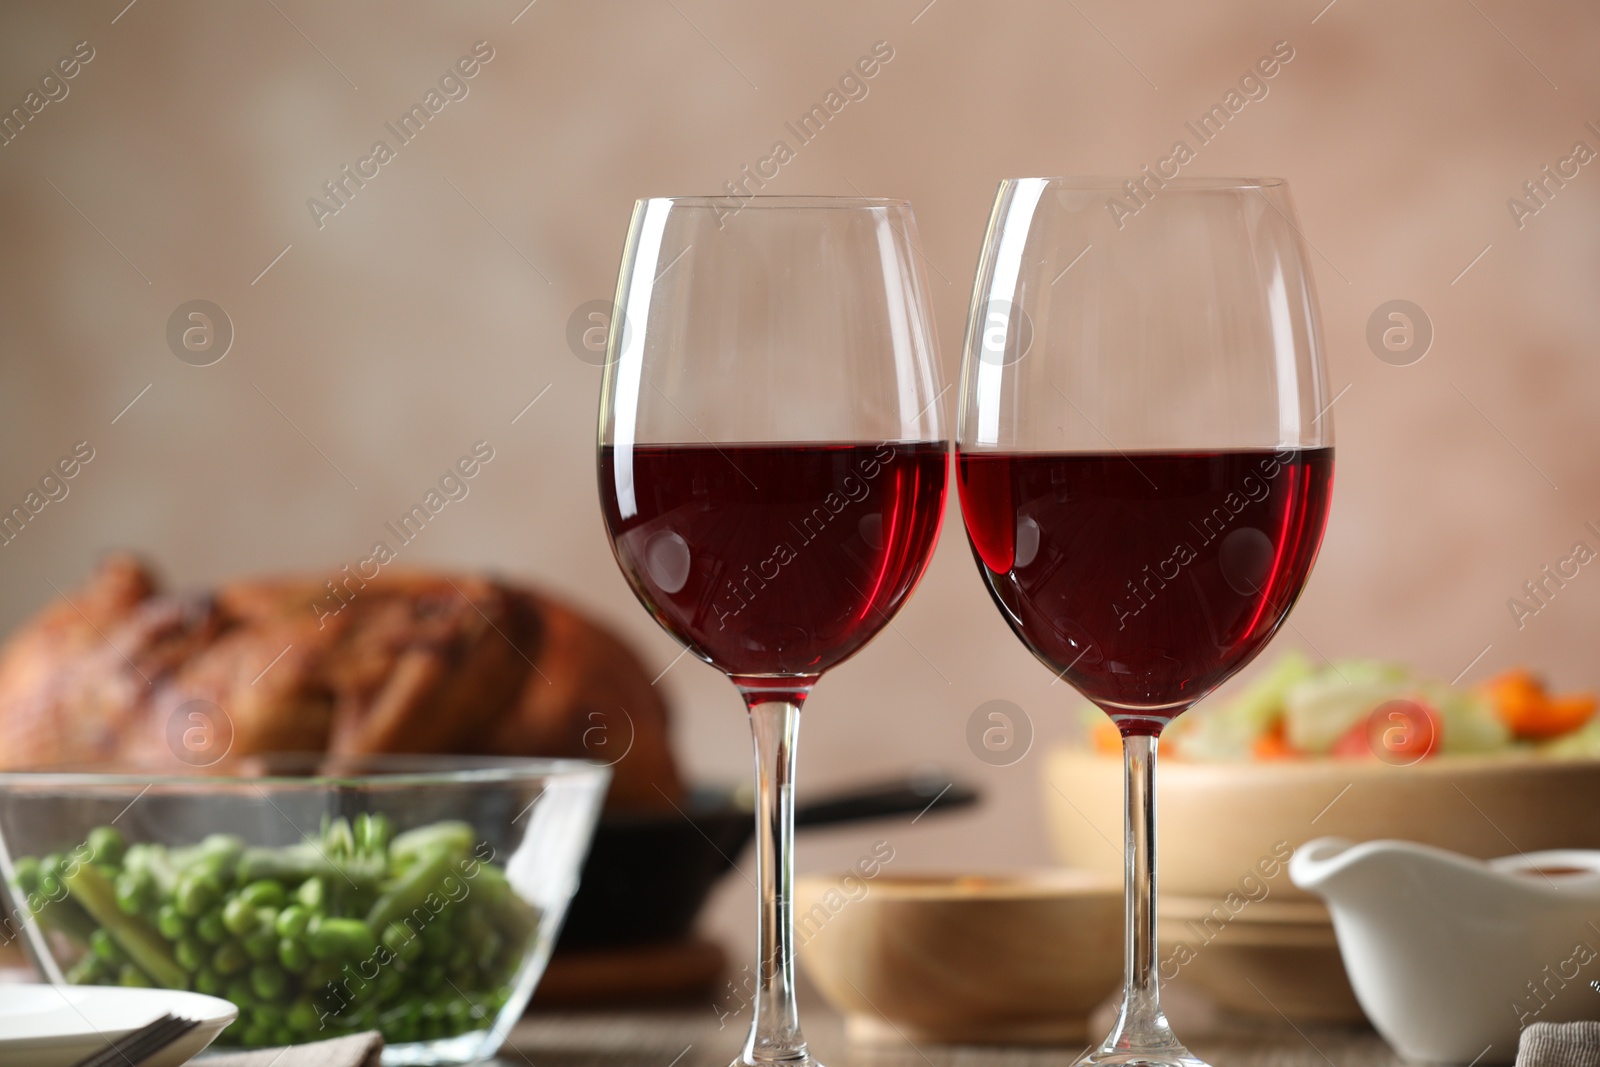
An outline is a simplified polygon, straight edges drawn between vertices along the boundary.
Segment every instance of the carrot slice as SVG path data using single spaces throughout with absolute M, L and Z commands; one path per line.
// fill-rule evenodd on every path
M 1107 716 L 1099 720 L 1090 728 L 1090 739 L 1095 750 L 1102 754 L 1121 757 L 1123 750 L 1122 738 L 1116 724 Z
M 1496 711 L 1515 736 L 1522 739 L 1543 740 L 1559 736 L 1578 728 L 1592 718 L 1598 704 L 1593 693 L 1574 694 L 1557 697 L 1551 696 L 1540 679 L 1525 670 L 1513 670 L 1492 679 L 1484 685 L 1495 704 Z
M 1267 732 L 1256 739 L 1252 746 L 1252 756 L 1258 760 L 1275 760 L 1299 758 L 1305 754 L 1289 744 L 1286 738 L 1284 722 L 1281 718 L 1274 722 Z

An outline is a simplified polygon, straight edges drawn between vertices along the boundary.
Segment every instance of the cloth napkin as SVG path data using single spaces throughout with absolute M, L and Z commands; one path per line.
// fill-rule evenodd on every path
M 1522 1030 L 1515 1067 L 1600 1067 L 1600 1022 L 1590 1021 L 1564 1023 L 1536 1022 Z
M 363 1033 L 309 1044 L 225 1054 L 204 1060 L 206 1067 L 379 1067 L 383 1041 L 378 1031 Z

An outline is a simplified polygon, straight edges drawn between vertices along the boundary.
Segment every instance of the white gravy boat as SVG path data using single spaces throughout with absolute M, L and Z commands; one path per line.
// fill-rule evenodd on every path
M 1336 838 L 1318 838 L 1298 848 L 1288 868 L 1294 884 L 1323 898 L 1329 907 L 1345 967 L 1361 1006 L 1381 1035 L 1406 1059 L 1429 1062 L 1494 1064 L 1514 1062 L 1520 1029 L 1533 1022 L 1600 1018 L 1600 952 L 1600 851 L 1549 851 L 1482 861 L 1424 845 L 1388 839 L 1356 844 Z

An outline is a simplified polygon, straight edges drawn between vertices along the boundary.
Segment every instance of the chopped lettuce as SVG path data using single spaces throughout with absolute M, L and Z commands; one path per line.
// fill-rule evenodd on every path
M 1510 749 L 1512 742 L 1511 732 L 1497 712 L 1492 699 L 1479 691 L 1455 687 L 1436 681 L 1423 681 L 1418 684 L 1417 690 L 1423 701 L 1435 710 L 1440 719 L 1440 736 L 1439 751 L 1446 753 L 1478 753 Z
M 1267 733 L 1281 716 L 1286 692 L 1316 675 L 1316 670 L 1308 659 L 1296 650 L 1283 656 L 1231 699 L 1178 718 L 1172 726 L 1179 736 L 1172 738 L 1185 756 L 1203 760 L 1249 759 L 1256 739 Z
M 1313 754 L 1330 753 L 1337 742 L 1386 701 L 1406 695 L 1416 685 L 1404 669 L 1392 664 L 1361 660 L 1338 663 L 1292 687 L 1284 696 L 1284 733 L 1286 742 L 1297 751 Z

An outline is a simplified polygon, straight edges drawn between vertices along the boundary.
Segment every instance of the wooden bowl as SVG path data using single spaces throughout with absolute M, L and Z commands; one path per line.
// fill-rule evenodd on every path
M 1255 763 L 1204 763 L 1164 760 L 1157 775 L 1161 893 L 1218 900 L 1264 881 L 1274 901 L 1316 900 L 1291 884 L 1283 867 L 1295 847 L 1315 837 L 1333 835 L 1356 841 L 1391 838 L 1421 842 L 1486 860 L 1515 851 L 1600 847 L 1600 760 L 1556 761 L 1512 756 L 1438 757 L 1401 768 L 1375 760 L 1314 759 Z M 1111 875 L 1122 871 L 1122 761 L 1074 748 L 1058 747 L 1048 754 L 1043 795 L 1056 856 L 1063 864 Z
M 796 909 L 800 964 L 825 998 L 846 1016 L 849 1036 L 854 1040 L 907 1039 L 917 1043 L 1050 1044 L 1084 1040 L 1088 1015 L 1118 987 L 1122 969 L 1122 879 L 1069 870 L 1004 876 L 912 877 L 810 877 L 797 880 Z

